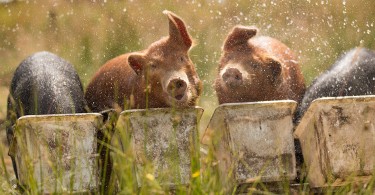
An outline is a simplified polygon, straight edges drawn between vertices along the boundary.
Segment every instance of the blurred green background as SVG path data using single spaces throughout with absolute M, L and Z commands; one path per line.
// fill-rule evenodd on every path
M 146 48 L 153 42 L 168 34 L 168 21 L 162 11 L 166 9 L 172 11 L 181 17 L 187 24 L 189 33 L 195 40 L 196 46 L 191 49 L 190 56 L 196 66 L 200 77 L 204 84 L 204 92 L 198 104 L 206 110 L 202 122 L 203 130 L 214 110 L 217 105 L 217 100 L 212 85 L 217 72 L 218 61 L 221 54 L 221 47 L 224 39 L 232 27 L 238 24 L 247 25 L 256 25 L 260 30 L 260 34 L 275 37 L 289 46 L 298 56 L 307 85 L 320 73 L 330 66 L 341 53 L 356 46 L 362 46 L 375 49 L 375 0 L 306 0 L 302 1 L 294 0 L 259 0 L 237 1 L 221 0 L 213 1 L 203 0 L 181 1 L 162 1 L 148 0 L 142 1 L 132 0 L 128 1 L 116 0 L 53 0 L 45 1 L 24 0 L 0 4 L 0 124 L 4 121 L 6 110 L 6 101 L 8 90 L 13 73 L 20 62 L 26 57 L 37 51 L 46 50 L 54 53 L 71 62 L 78 72 L 85 87 L 90 79 L 100 66 L 110 59 L 125 52 L 137 51 Z

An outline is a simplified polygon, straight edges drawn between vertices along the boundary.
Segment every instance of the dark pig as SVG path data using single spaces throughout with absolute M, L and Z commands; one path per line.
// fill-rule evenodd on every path
M 273 38 L 264 36 L 256 36 L 258 30 L 254 27 L 248 27 L 239 25 L 234 27 L 227 37 L 224 43 L 222 56 L 221 56 L 218 74 L 215 84 L 215 88 L 218 98 L 220 104 L 229 103 L 263 101 L 288 99 L 300 102 L 304 93 L 305 89 L 304 79 L 296 58 L 291 50 L 285 45 L 279 41 Z
M 89 106 L 94 111 L 101 111 L 112 108 L 123 110 L 125 108 L 138 108 L 175 107 L 184 107 L 196 105 L 197 98 L 201 94 L 202 86 L 197 74 L 194 66 L 188 55 L 188 52 L 192 45 L 192 41 L 183 21 L 173 13 L 168 11 L 164 11 L 169 20 L 169 36 L 153 43 L 145 50 L 121 55 L 109 61 L 101 67 L 92 79 L 87 88 L 85 96 Z
M 298 107 L 295 116 L 295 123 L 299 123 L 300 119 L 301 119 L 313 100 L 323 97 L 353 96 L 360 95 L 370 95 L 375 94 L 375 52 L 364 48 L 355 48 L 343 54 L 328 70 L 317 77 L 307 89 L 301 103 Z M 296 150 L 297 163 L 302 165 L 303 161 L 302 149 L 299 144 Z
M 298 107 L 296 115 L 297 120 L 301 119 L 313 100 L 323 97 L 353 96 L 362 95 L 375 95 L 375 51 L 364 48 L 355 48 L 346 52 L 325 72 L 315 79 L 307 90 L 300 106 Z
M 86 112 L 86 103 L 84 98 L 84 94 L 81 82 L 78 75 L 72 65 L 68 62 L 54 54 L 47 52 L 38 52 L 26 58 L 17 68 L 12 79 L 10 89 L 10 93 L 8 97 L 7 114 L 7 120 L 8 122 L 6 126 L 8 143 L 11 143 L 13 138 L 13 130 L 12 128 L 18 118 L 25 115 L 61 114 L 74 113 L 82 113 Z M 14 168 L 16 173 L 16 168 L 14 163 L 14 159 L 12 158 Z

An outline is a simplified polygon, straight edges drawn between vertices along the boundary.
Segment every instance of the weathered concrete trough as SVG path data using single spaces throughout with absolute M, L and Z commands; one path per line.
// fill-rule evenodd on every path
M 199 157 L 194 156 L 199 153 L 199 135 L 197 126 L 203 112 L 202 108 L 196 107 L 194 108 L 177 109 L 167 108 L 160 108 L 136 110 L 131 110 L 125 111 L 120 114 L 116 128 L 117 139 L 113 139 L 113 141 L 119 141 L 117 144 L 112 142 L 114 147 L 126 153 L 127 145 L 131 148 L 134 158 L 134 172 L 136 179 L 136 185 L 141 188 L 147 174 L 149 179 L 155 178 L 161 185 L 173 188 L 179 185 L 185 185 L 189 184 L 192 174 L 192 159 Z M 146 165 L 153 165 L 152 172 L 147 172 Z M 198 158 L 195 163 L 200 163 Z M 129 140 L 125 140 L 128 136 Z
M 354 97 L 323 98 L 313 101 L 296 129 L 295 134 L 300 141 L 305 162 L 308 168 L 308 180 L 311 187 L 321 187 L 345 185 L 349 181 L 356 181 L 365 182 L 374 174 L 375 162 L 375 96 L 358 96 Z
M 296 165 L 292 122 L 293 114 L 296 108 L 296 101 L 287 100 L 285 101 L 272 101 L 264 102 L 244 103 L 222 104 L 215 111 L 202 139 L 202 143 L 207 146 L 212 145 L 218 164 L 221 180 L 226 183 L 232 183 L 231 185 L 243 184 L 257 182 L 275 182 L 295 179 L 296 175 Z
M 50 115 L 33 115 L 21 117 L 17 120 L 15 127 L 15 135 L 10 150 L 9 154 L 15 156 L 18 173 L 18 178 L 21 185 L 27 188 L 37 188 L 38 193 L 69 193 L 96 192 L 98 186 L 97 143 L 96 139 L 97 131 L 102 127 L 102 115 L 92 113 L 90 114 L 72 114 Z

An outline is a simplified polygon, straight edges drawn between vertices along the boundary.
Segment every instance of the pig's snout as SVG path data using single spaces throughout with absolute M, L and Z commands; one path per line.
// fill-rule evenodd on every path
M 187 85 L 187 84 L 184 80 L 180 79 L 174 79 L 170 81 L 167 88 L 169 94 L 175 99 L 179 101 L 182 100 L 186 93 Z
M 242 85 L 243 81 L 243 77 L 241 72 L 236 68 L 230 68 L 225 71 L 225 72 L 222 76 L 222 78 L 225 84 L 230 87 L 232 88 L 235 87 Z

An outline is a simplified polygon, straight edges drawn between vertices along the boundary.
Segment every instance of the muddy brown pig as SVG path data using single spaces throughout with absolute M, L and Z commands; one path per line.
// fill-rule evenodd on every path
M 196 105 L 197 98 L 201 93 L 202 84 L 198 77 L 194 66 L 189 57 L 188 52 L 192 45 L 192 40 L 182 20 L 170 11 L 162 12 L 167 15 L 169 22 L 169 36 L 163 38 L 153 43 L 145 50 L 121 55 L 109 61 L 100 68 L 88 85 L 85 96 L 89 106 L 94 111 L 100 111 L 112 108 L 116 109 L 135 108 L 178 107 L 186 107 Z
M 288 99 L 296 101 L 299 103 L 302 99 L 305 91 L 305 86 L 304 79 L 297 60 L 290 48 L 276 39 L 265 36 L 256 36 L 258 29 L 255 27 L 248 27 L 239 25 L 234 27 L 225 40 L 217 78 L 215 82 L 215 88 L 219 103 L 232 103 L 279 100 L 284 100 Z M 297 167 L 301 166 L 303 158 L 298 140 L 294 140 L 297 160 Z
M 114 109 L 118 111 L 135 108 L 143 109 L 146 108 L 171 107 L 182 107 L 195 106 L 199 95 L 201 94 L 202 86 L 192 62 L 189 57 L 188 52 L 192 45 L 192 40 L 183 21 L 173 13 L 168 11 L 164 11 L 169 21 L 169 36 L 163 38 L 153 43 L 146 49 L 142 51 L 129 53 L 121 55 L 109 61 L 101 67 L 94 76 L 86 89 L 85 98 L 90 109 L 95 112 L 100 112 L 109 109 Z M 102 175 L 102 185 L 104 189 L 109 188 L 112 167 L 112 163 L 108 154 L 109 150 L 105 145 L 99 146 L 100 150 Z M 98 132 L 98 139 L 106 143 L 111 143 L 111 133 L 106 133 Z M 110 129 L 105 132 L 111 132 Z
M 215 83 L 215 88 L 217 95 L 220 104 L 229 103 L 263 101 L 291 99 L 300 102 L 304 93 L 305 89 L 304 79 L 296 58 L 291 50 L 285 45 L 279 41 L 273 38 L 264 36 L 256 36 L 258 29 L 255 27 L 248 27 L 239 25 L 234 27 L 227 37 L 224 43 L 222 56 L 221 56 L 218 74 Z

